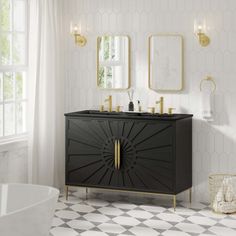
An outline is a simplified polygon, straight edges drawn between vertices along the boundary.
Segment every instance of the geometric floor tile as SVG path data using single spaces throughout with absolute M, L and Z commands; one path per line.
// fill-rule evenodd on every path
M 214 212 L 209 209 L 203 209 L 199 211 L 199 214 L 203 215 L 203 216 L 212 218 L 221 219 L 225 218 L 225 215 L 221 214 L 214 213 Z
M 171 224 L 165 221 L 159 220 L 154 220 L 150 219 L 145 221 L 144 220 L 143 224 L 151 228 L 165 230 L 169 229 L 173 226 Z
M 81 232 L 80 236 L 107 236 L 109 235 L 103 232 L 93 231 L 87 231 L 82 233 Z M 68 235 L 63 235 L 66 236 Z
M 136 205 L 130 203 L 128 204 L 125 202 L 116 202 L 112 203 L 113 206 L 121 209 L 132 209 L 136 207 Z
M 66 210 L 60 210 L 56 212 L 55 215 L 60 218 L 67 219 L 74 219 L 80 216 L 79 215 L 77 212 Z
M 219 222 L 219 223 L 227 227 L 234 228 L 236 228 L 236 224 L 235 220 L 229 219 L 224 219 L 220 221 Z
M 57 210 L 62 210 L 68 207 L 67 205 L 61 202 L 57 202 L 56 207 Z
M 119 217 L 115 217 L 113 220 L 114 222 L 123 226 L 124 225 L 131 226 L 135 226 L 141 223 L 141 222 L 134 218 L 127 216 L 117 216 Z
M 98 222 L 103 223 L 108 221 L 109 219 L 107 216 L 95 213 L 89 213 L 85 215 L 82 217 L 89 221 L 96 222 Z
M 117 208 L 111 207 L 103 207 L 97 210 L 99 211 L 99 212 L 105 215 L 107 215 L 118 216 L 124 213 L 123 211 Z
M 139 207 L 142 208 L 144 210 L 149 212 L 160 213 L 166 210 L 164 207 L 154 206 L 148 205 L 144 205 Z
M 70 228 L 60 227 L 55 227 L 57 228 L 53 228 L 50 233 L 54 236 L 78 236 L 79 234 L 74 230 Z
M 127 214 L 135 218 L 146 219 L 152 218 L 153 216 L 154 215 L 146 211 L 140 210 L 130 210 L 132 211 L 128 211 Z
M 53 220 L 52 225 L 53 227 L 57 227 L 65 223 L 64 222 L 62 219 L 61 219 L 57 217 L 54 217 Z
M 104 223 L 98 226 L 98 228 L 102 231 L 107 233 L 111 233 L 118 234 L 122 233 L 127 230 L 123 227 L 117 224 Z
M 222 215 L 212 212 L 208 205 L 203 203 L 194 203 L 190 204 L 185 202 L 177 202 L 177 208 L 174 212 L 169 199 L 158 199 L 150 197 L 140 197 L 136 196 L 132 197 L 128 196 L 115 194 L 115 196 L 105 193 L 96 193 L 89 192 L 88 199 L 84 193 L 71 192 L 67 201 L 64 196 L 60 196 L 59 200 L 56 206 L 55 216 L 52 223 L 52 227 L 49 236 L 132 236 L 130 235 L 151 236 L 159 235 L 166 236 L 210 236 L 214 235 L 223 236 L 236 236 L 236 215 Z
M 92 223 L 88 221 L 84 220 L 73 220 L 68 222 L 67 223 L 67 224 L 70 228 L 84 230 L 88 230 L 96 226 Z
M 195 224 L 201 225 L 212 226 L 216 224 L 217 222 L 217 221 L 210 218 L 205 217 L 201 216 L 191 216 L 186 219 L 189 221 L 190 221 Z M 235 224 L 235 221 L 234 222 Z
M 154 236 L 159 235 L 159 233 L 153 229 L 144 227 L 136 226 L 128 230 L 131 232 L 135 235 L 140 236 L 148 235 L 149 236 Z
M 180 205 L 186 208 L 189 208 L 199 210 L 206 208 L 206 204 L 195 202 L 190 203 L 188 202 L 181 202 Z
M 195 233 L 200 234 L 204 232 L 205 230 L 202 226 L 195 224 L 190 223 L 186 223 L 180 222 L 182 223 L 178 223 L 178 224 L 174 226 L 184 232 Z
M 91 212 L 95 210 L 96 209 L 91 206 L 79 204 L 75 204 L 77 205 L 74 205 L 70 207 L 73 211 L 86 213 Z
M 106 201 L 104 201 L 100 199 L 89 199 L 84 202 L 88 204 L 88 205 L 102 207 L 107 206 L 109 203 Z
M 236 230 L 232 230 L 234 229 L 218 226 L 213 226 L 208 230 L 210 231 L 216 234 L 216 235 L 229 236 L 235 236 L 236 234 Z
M 190 216 L 196 213 L 195 212 L 195 211 L 191 209 L 183 207 L 179 207 L 175 210 L 175 212 L 173 208 L 169 208 L 169 211 L 176 214 Z
M 162 233 L 163 236 L 190 236 L 192 235 L 185 232 L 172 230 L 168 230 Z
M 157 215 L 158 218 L 165 221 L 170 222 L 179 222 L 184 221 L 185 217 L 184 219 L 183 217 L 173 213 L 161 213 Z

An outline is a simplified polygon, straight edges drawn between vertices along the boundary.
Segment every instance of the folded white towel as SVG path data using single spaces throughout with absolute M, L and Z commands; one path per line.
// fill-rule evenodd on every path
M 227 213 L 231 213 L 236 212 L 236 177 L 225 177 L 220 188 L 215 197 L 215 199 L 213 203 L 213 208 L 216 212 Z
M 203 119 L 204 119 L 208 121 L 212 121 L 214 120 L 213 117 L 213 107 L 214 93 L 213 95 L 212 91 L 202 91 L 201 93 L 202 109 L 202 113 Z

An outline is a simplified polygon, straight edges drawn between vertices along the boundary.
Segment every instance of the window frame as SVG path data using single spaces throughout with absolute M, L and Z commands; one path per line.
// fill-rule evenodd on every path
M 11 30 L 0 30 L 0 34 L 11 34 L 11 61 L 12 64 L 8 65 L 3 65 L 0 62 L 0 73 L 16 73 L 18 72 L 25 73 L 26 81 L 26 98 L 16 99 L 15 82 L 16 82 L 15 77 L 13 81 L 14 83 L 13 87 L 14 95 L 12 101 L 4 101 L 4 99 L 0 101 L 0 105 L 3 105 L 2 118 L 3 116 L 3 136 L 0 137 L 0 152 L 5 151 L 19 147 L 27 146 L 27 137 L 28 139 L 27 131 L 17 134 L 17 119 L 16 121 L 17 114 L 16 109 L 17 103 L 21 102 L 25 102 L 26 106 L 26 112 L 27 114 L 28 102 L 28 64 L 29 42 L 29 0 L 9 0 L 11 3 L 11 12 L 10 16 L 11 22 Z M 25 36 L 24 43 L 25 43 L 24 48 L 24 57 L 25 59 L 24 64 L 18 65 L 12 63 L 12 50 L 13 40 L 14 34 L 21 34 Z M 14 1 L 21 1 L 25 3 L 25 22 L 24 31 L 19 31 L 15 30 L 13 26 L 14 18 Z M 5 104 L 14 104 L 15 111 L 14 112 L 14 121 L 15 125 L 14 129 L 15 134 L 9 135 L 4 136 L 4 113 L 5 107 L 4 109 Z M 4 81 L 1 85 L 3 86 Z M 25 116 L 26 120 L 27 125 L 27 119 Z

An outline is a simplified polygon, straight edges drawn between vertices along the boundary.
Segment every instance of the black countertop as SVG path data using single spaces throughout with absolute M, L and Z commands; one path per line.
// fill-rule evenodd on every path
M 98 117 L 105 118 L 109 118 L 107 117 L 116 118 L 123 118 L 136 119 L 165 120 L 170 120 L 174 121 L 175 120 L 179 120 L 192 117 L 194 115 L 190 114 L 166 114 L 168 113 L 161 114 L 157 113 L 153 114 L 145 112 L 106 112 L 108 111 L 101 112 L 97 110 L 81 110 L 83 111 L 72 112 L 70 113 L 66 113 L 65 116 L 76 117 L 91 117 L 100 118 Z

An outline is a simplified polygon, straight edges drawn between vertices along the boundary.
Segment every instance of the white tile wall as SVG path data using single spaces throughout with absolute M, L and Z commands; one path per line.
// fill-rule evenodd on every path
M 193 136 L 193 171 L 194 199 L 198 201 L 206 201 L 208 197 L 208 174 L 218 172 L 227 172 L 236 173 L 236 39 L 236 0 L 230 0 L 101 0 L 65 0 L 65 6 L 64 10 L 65 18 L 66 69 L 67 111 L 72 111 L 97 107 L 110 92 L 99 91 L 96 87 L 96 39 L 98 35 L 107 34 L 126 34 L 131 37 L 132 79 L 132 85 L 135 89 L 135 98 L 140 100 L 144 107 L 152 105 L 161 95 L 165 96 L 165 106 L 177 107 L 177 112 L 194 113 Z M 178 33 L 184 35 L 185 81 L 185 88 L 183 92 L 175 94 L 160 94 L 149 90 L 147 82 L 147 39 L 149 35 L 158 33 Z M 201 119 L 200 103 L 199 82 L 205 75 L 210 75 L 215 78 L 217 85 L 215 104 L 215 121 L 210 124 Z M 205 48 L 200 47 L 193 33 L 193 24 L 195 19 L 206 19 L 207 24 L 210 28 L 209 33 L 211 44 Z M 86 47 L 80 48 L 75 45 L 72 38 L 69 34 L 69 24 L 71 20 L 75 22 L 80 22 L 82 26 L 82 33 L 89 39 Z M 125 92 L 112 92 L 115 104 L 127 105 L 128 97 Z

